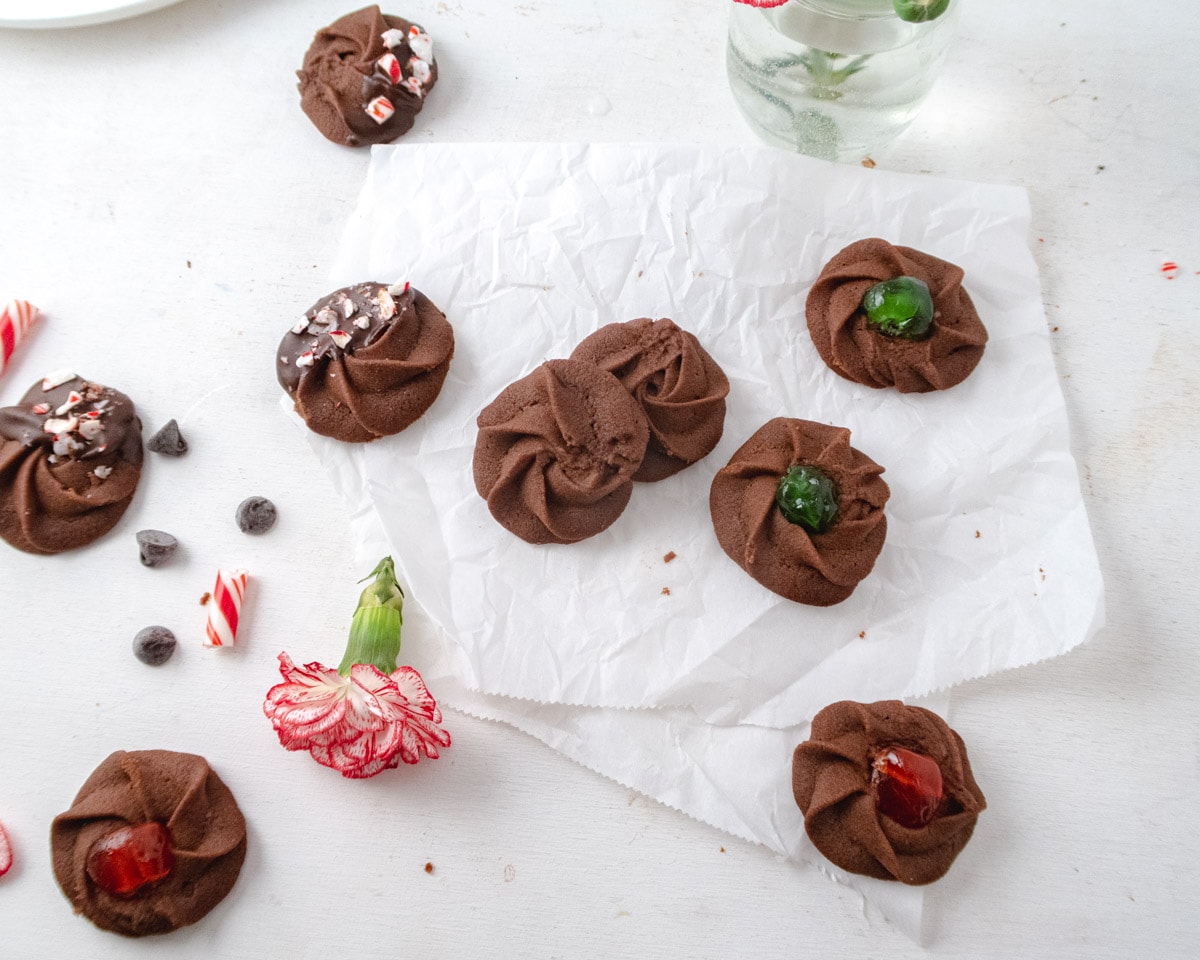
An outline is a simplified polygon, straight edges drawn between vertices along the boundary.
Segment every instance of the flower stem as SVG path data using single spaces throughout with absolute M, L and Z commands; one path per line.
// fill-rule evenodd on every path
M 396 670 L 401 641 L 403 593 L 395 578 L 394 565 L 390 557 L 385 557 L 369 576 L 376 579 L 362 591 L 352 622 L 346 651 L 338 670 L 341 675 L 348 675 L 355 664 L 371 664 L 387 675 Z

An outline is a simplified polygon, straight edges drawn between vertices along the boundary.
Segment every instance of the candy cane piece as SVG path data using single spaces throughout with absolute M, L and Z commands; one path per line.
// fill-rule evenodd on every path
M 12 848 L 7 834 L 2 824 L 0 824 L 0 876 L 3 876 L 11 868 L 13 861 Z
M 20 300 L 13 300 L 0 309 L 0 375 L 6 370 L 13 354 L 40 316 L 38 308 L 29 302 Z
M 231 647 L 235 645 L 242 604 L 247 586 L 248 574 L 246 570 L 238 569 L 233 571 L 219 570 L 212 593 L 204 643 L 208 647 Z

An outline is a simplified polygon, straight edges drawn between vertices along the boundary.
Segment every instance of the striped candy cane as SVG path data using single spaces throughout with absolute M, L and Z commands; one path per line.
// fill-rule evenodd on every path
M 212 594 L 204 645 L 210 647 L 231 647 L 235 644 L 241 608 L 245 593 L 248 579 L 247 571 L 239 569 L 232 571 L 219 570 Z
M 12 867 L 13 859 L 11 845 L 8 837 L 2 824 L 0 824 L 0 876 L 2 876 Z
M 7 370 L 12 356 L 40 315 L 37 307 L 27 301 L 13 300 L 0 309 L 0 375 Z

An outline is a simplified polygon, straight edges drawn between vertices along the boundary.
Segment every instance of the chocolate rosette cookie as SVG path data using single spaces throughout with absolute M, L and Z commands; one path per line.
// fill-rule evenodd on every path
M 120 392 L 60 370 L 34 385 L 16 406 L 0 408 L 0 536 L 12 546 L 33 554 L 54 554 L 87 545 L 112 529 L 128 507 L 139 481 L 143 456 L 140 420 L 130 399 Z
M 362 283 L 339 290 L 315 303 L 282 339 L 276 362 L 277 380 L 295 401 L 295 409 L 313 432 L 348 442 L 365 442 L 400 432 L 418 419 L 432 404 L 442 388 L 454 350 L 453 330 L 441 310 L 409 284 Z
M 246 824 L 231 792 L 200 756 L 161 750 L 112 753 L 85 781 L 69 810 L 54 819 L 51 829 L 51 849 L 54 872 L 61 889 L 76 910 L 103 929 L 134 937 L 168 932 L 200 920 L 225 897 L 238 877 L 246 852 Z
M 916 885 L 929 883 L 943 876 L 969 840 L 986 801 L 973 776 L 963 741 L 940 717 L 930 711 L 894 700 L 865 704 L 844 700 L 824 708 L 813 720 L 810 739 L 796 746 L 793 759 L 793 793 L 804 816 L 805 830 L 815 846 L 830 861 L 849 872 Z
M 726 375 L 692 333 L 682 330 L 669 319 L 640 318 L 626 323 L 607 324 L 580 342 L 570 358 L 591 362 L 614 374 L 639 403 L 647 417 L 651 436 L 642 465 L 634 476 L 635 481 L 658 481 L 674 474 L 709 454 L 722 436 L 729 383 Z
M 370 6 L 347 15 L 317 33 L 298 72 L 302 109 L 321 133 L 335 143 L 351 146 L 390 142 L 410 130 L 427 94 L 437 81 L 437 65 L 432 52 L 432 41 L 422 28 L 399 17 L 382 14 L 378 6 Z
M 894 386 L 902 393 L 938 391 L 957 385 L 973 371 L 983 355 L 988 336 L 969 296 L 962 286 L 963 271 L 957 266 L 917 250 L 874 238 L 857 241 L 842 250 L 824 266 L 806 301 L 807 325 L 819 355 L 834 372 L 849 380 L 875 388 Z
M 887 526 L 883 508 L 891 492 L 880 476 L 884 469 L 852 446 L 848 429 L 798 419 L 774 418 L 759 429 L 715 476 L 710 489 L 710 511 L 717 538 L 725 553 L 763 586 L 792 601 L 825 607 L 845 600 L 872 568 L 884 542 Z
M 478 415 L 478 432 L 473 465 L 475 486 L 499 524 L 529 543 L 574 543 L 604 531 L 618 518 L 631 497 L 633 476 L 640 467 L 650 433 L 643 411 L 616 377 L 590 363 L 577 360 L 551 360 L 506 388 Z

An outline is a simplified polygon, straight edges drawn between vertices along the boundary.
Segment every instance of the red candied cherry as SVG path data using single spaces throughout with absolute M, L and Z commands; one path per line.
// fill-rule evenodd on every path
M 104 891 L 118 897 L 132 897 L 144 887 L 167 877 L 172 871 L 174 864 L 171 835 L 163 824 L 156 822 L 146 822 L 118 828 L 107 834 L 94 844 L 87 857 L 86 868 L 89 877 Z
M 878 752 L 872 763 L 872 777 L 877 811 L 903 826 L 914 829 L 927 825 L 936 815 L 943 798 L 943 781 L 940 769 L 935 761 L 926 756 L 901 747 L 892 746 Z

